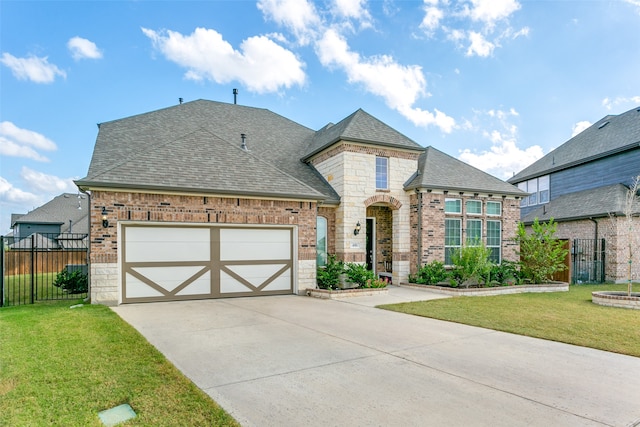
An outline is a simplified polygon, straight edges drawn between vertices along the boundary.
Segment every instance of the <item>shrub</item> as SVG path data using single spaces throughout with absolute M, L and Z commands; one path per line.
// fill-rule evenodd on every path
M 411 275 L 409 280 L 414 283 L 430 285 L 434 285 L 447 279 L 448 275 L 443 263 L 439 261 L 433 261 L 423 265 L 418 271 L 415 275 Z
M 562 247 L 564 243 L 554 237 L 557 226 L 552 217 L 548 222 L 540 224 L 537 217 L 532 225 L 532 233 L 528 234 L 523 223 L 519 223 L 516 239 L 520 246 L 520 257 L 521 271 L 524 277 L 531 280 L 535 283 L 543 283 L 548 281 L 552 278 L 553 274 L 566 268 L 564 261 L 568 251 Z
M 389 285 L 389 280 L 386 278 L 375 278 L 373 279 L 368 279 L 364 285 L 362 286 L 365 288 L 384 288 Z
M 471 246 L 465 246 L 455 251 L 452 255 L 452 262 L 454 266 L 451 274 L 452 282 L 459 286 L 467 283 L 472 280 L 485 282 L 492 264 L 489 260 L 490 254 L 490 250 L 482 244 Z
M 366 265 L 355 263 L 345 263 L 345 272 L 349 281 L 358 284 L 358 286 L 363 287 L 366 285 L 367 281 L 376 279 L 376 276 L 374 272 L 370 270 L 367 270 Z
M 66 268 L 59 273 L 57 275 L 53 283 L 53 285 L 72 294 L 80 293 L 84 293 L 88 291 L 88 276 L 78 269 L 70 273 Z
M 344 271 L 344 264 L 340 261 L 337 260 L 335 255 L 328 255 L 327 262 L 325 266 L 317 268 L 317 273 L 316 278 L 318 287 L 321 289 L 336 289 L 340 280 L 340 276 Z
M 519 264 L 511 261 L 503 260 L 501 264 L 492 264 L 487 277 L 487 282 L 505 286 L 517 284 L 522 284 L 522 276 L 520 271 Z

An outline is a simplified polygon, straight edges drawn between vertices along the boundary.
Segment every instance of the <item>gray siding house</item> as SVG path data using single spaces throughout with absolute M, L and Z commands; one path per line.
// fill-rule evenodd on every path
M 571 252 L 572 277 L 574 282 L 600 281 L 624 281 L 628 276 L 628 249 L 627 234 L 622 225 L 625 196 L 634 178 L 640 174 L 640 106 L 621 114 L 606 116 L 514 176 L 508 182 L 531 194 L 521 200 L 521 220 L 528 226 L 537 218 L 541 223 L 552 218 L 558 223 L 557 237 L 572 241 Z M 640 277 L 640 270 L 636 261 L 633 274 L 635 278 Z

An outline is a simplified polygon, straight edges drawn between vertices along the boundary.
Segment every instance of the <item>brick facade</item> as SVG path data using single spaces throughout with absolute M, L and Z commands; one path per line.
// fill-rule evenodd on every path
M 411 250 L 410 257 L 411 273 L 414 274 L 421 265 L 434 261 L 444 262 L 445 256 L 445 218 L 454 218 L 462 220 L 462 243 L 466 238 L 465 219 L 477 219 L 482 220 L 482 239 L 486 243 L 487 221 L 501 221 L 501 259 L 514 261 L 518 258 L 517 254 L 518 246 L 514 240 L 519 222 L 520 212 L 519 200 L 512 197 L 495 197 L 488 194 L 468 193 L 436 191 L 428 191 L 411 194 L 410 202 L 411 210 Z M 461 200 L 462 214 L 445 214 L 445 198 L 456 198 Z M 469 215 L 465 212 L 467 200 L 478 200 L 482 202 L 482 215 Z M 486 201 L 500 202 L 502 207 L 501 216 L 487 215 L 486 208 Z M 422 211 L 420 216 L 420 207 Z
M 315 285 L 316 235 L 316 217 L 317 207 L 315 202 L 201 196 L 118 192 L 94 191 L 91 195 L 91 281 L 91 301 L 109 304 L 117 303 L 118 281 L 117 271 L 118 253 L 118 221 L 137 221 L 186 223 L 264 224 L 295 225 L 298 230 L 298 284 L 300 289 Z M 108 227 L 102 226 L 102 214 L 103 206 L 107 213 Z

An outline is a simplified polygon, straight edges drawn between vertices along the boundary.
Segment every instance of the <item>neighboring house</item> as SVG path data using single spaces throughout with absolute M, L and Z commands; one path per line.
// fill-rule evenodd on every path
M 574 281 L 610 280 L 623 282 L 628 276 L 628 247 L 625 242 L 627 231 L 625 227 L 623 214 L 625 195 L 633 179 L 640 174 L 640 107 L 618 115 L 610 115 L 601 119 L 507 181 L 530 193 L 529 197 L 522 199 L 521 220 L 528 226 L 537 218 L 542 222 L 553 218 L 558 224 L 556 237 L 573 241 L 571 252 Z M 598 241 L 587 250 L 582 248 L 576 239 Z M 640 275 L 640 268 L 636 262 L 633 273 L 636 280 Z M 606 242 L 602 248 L 602 238 Z
M 29 249 L 35 243 L 37 249 L 87 249 L 87 236 L 89 228 L 89 209 L 88 196 L 84 194 L 75 194 L 65 193 L 60 195 L 43 205 L 26 214 L 11 214 L 11 221 L 12 234 L 8 237 L 10 241 L 8 247 L 12 249 Z
M 301 293 L 316 286 L 316 267 L 325 263 L 329 253 L 342 260 L 362 263 L 398 284 L 423 263 L 435 260 L 448 261 L 453 250 L 467 241 L 481 240 L 490 247 L 494 260 L 515 259 L 512 241 L 519 217 L 521 190 L 430 147 L 425 148 L 360 109 L 340 122 L 315 131 L 265 109 L 201 100 L 101 124 L 87 176 L 75 183 L 91 195 L 91 301 L 106 304 L 234 296 Z

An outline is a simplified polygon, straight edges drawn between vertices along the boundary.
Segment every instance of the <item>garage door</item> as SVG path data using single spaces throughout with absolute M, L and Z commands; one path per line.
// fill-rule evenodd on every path
M 126 224 L 121 225 L 121 249 L 122 303 L 283 294 L 294 293 L 294 255 L 295 229 L 291 227 L 259 226 L 244 227 L 238 226 L 209 226 Z

